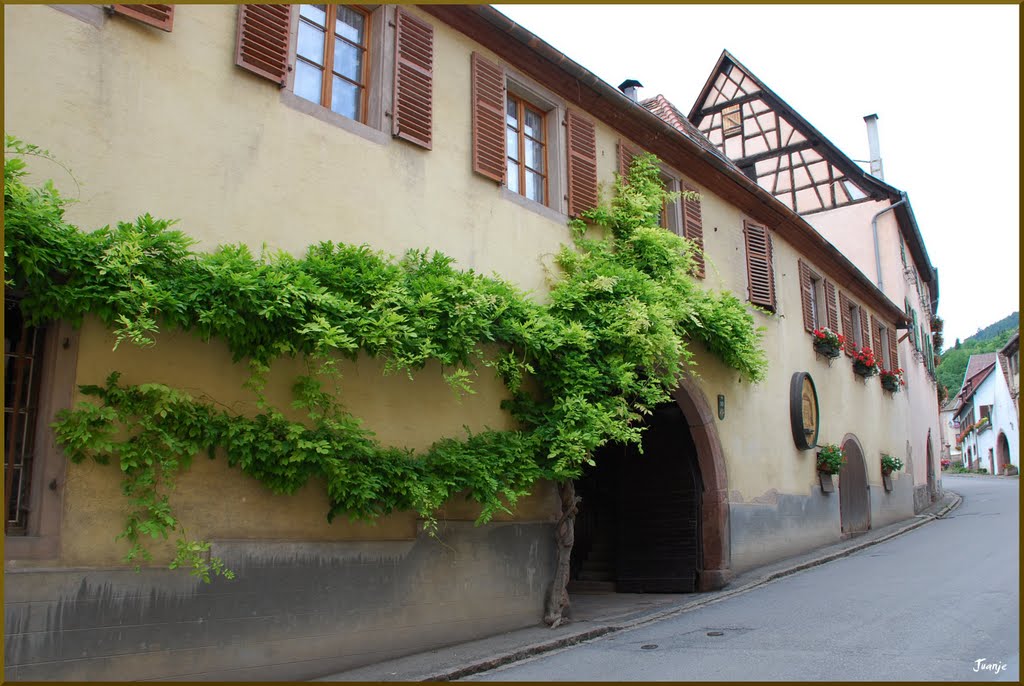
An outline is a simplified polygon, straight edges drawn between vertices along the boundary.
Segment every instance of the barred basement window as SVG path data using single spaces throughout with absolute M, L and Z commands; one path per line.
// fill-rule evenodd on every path
M 4 361 L 4 392 L 5 496 L 6 508 L 5 533 L 11 535 L 24 535 L 26 531 L 35 449 L 34 440 L 39 398 L 39 388 L 44 328 L 25 325 L 18 302 L 5 298 Z

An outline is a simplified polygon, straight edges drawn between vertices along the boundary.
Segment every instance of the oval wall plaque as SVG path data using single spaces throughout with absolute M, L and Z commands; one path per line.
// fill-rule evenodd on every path
M 806 450 L 814 448 L 817 443 L 819 427 L 819 409 L 815 386 L 809 374 L 805 372 L 796 372 L 791 379 L 790 402 L 790 409 L 791 423 L 794 441 L 799 450 Z

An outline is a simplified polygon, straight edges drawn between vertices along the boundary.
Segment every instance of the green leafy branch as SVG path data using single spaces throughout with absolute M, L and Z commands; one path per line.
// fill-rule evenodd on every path
M 683 374 L 695 371 L 690 345 L 695 341 L 753 382 L 763 378 L 767 364 L 750 309 L 730 293 L 705 290 L 691 278 L 694 244 L 657 227 L 657 215 L 667 197 L 653 155 L 635 159 L 627 180 L 617 180 L 610 205 L 589 211 L 584 218 L 604 232 L 605 238 L 584 238 L 585 221 L 573 221 L 574 245 L 564 246 L 555 259 L 560 272 L 544 305 L 503 280 L 457 269 L 450 257 L 416 249 L 397 260 L 365 247 L 319 242 L 299 257 L 283 253 L 253 255 L 245 245 L 224 245 L 210 252 L 193 252 L 193 240 L 167 222 L 147 215 L 86 234 L 63 220 L 64 200 L 50 183 L 38 189 L 25 184 L 26 169 L 18 158 L 5 160 L 5 277 L 21 295 L 21 310 L 30 324 L 60 318 L 79 324 L 88 312 L 132 345 L 152 345 L 160 328 L 176 328 L 223 341 L 251 373 L 245 386 L 256 395 L 259 416 L 235 417 L 210 403 L 158 384 L 120 386 L 115 375 L 104 387 L 82 387 L 89 400 L 62 414 L 55 426 L 59 442 L 72 459 L 118 460 L 130 512 L 122 535 L 130 545 L 129 559 L 149 559 L 143 541 L 179 533 L 176 562 L 202 577 L 225 572 L 203 541 L 189 541 L 169 505 L 175 477 L 200 449 L 218 455 L 278 493 L 292 493 L 314 476 L 324 480 L 330 502 L 328 517 L 372 518 L 398 510 L 416 511 L 431 524 L 434 511 L 460 490 L 481 505 L 481 522 L 512 505 L 538 479 L 575 479 L 603 443 L 639 443 L 643 419 L 658 403 L 668 401 Z M 518 423 L 517 430 L 484 432 L 439 440 L 424 454 L 383 446 L 340 403 L 336 360 L 364 354 L 384 360 L 386 371 L 412 374 L 435 360 L 455 392 L 470 393 L 478 365 L 491 368 L 510 393 L 502 405 Z M 294 380 L 294 406 L 307 412 L 306 423 L 290 422 L 264 395 L 266 376 L 276 358 L 304 357 L 308 371 Z

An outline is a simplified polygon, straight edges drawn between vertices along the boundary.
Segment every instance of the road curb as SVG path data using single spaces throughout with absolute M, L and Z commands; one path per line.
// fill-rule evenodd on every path
M 819 557 L 768 573 L 761 577 L 735 588 L 724 590 L 714 595 L 680 606 L 658 611 L 618 623 L 605 624 L 571 634 L 536 643 L 486 659 L 459 666 L 423 677 L 417 677 L 413 681 L 451 681 L 487 671 L 535 656 L 585 642 L 613 633 L 635 628 L 662 620 L 730 598 L 771 582 L 810 568 L 841 558 L 909 532 L 937 519 L 943 518 L 962 503 L 963 497 L 952 491 L 945 492 L 953 496 L 953 500 L 937 512 L 924 515 L 916 515 L 915 520 L 878 538 L 862 541 L 837 551 L 823 554 Z
M 605 625 L 549 641 L 540 642 L 491 658 L 429 676 L 415 679 L 422 682 L 439 681 L 450 681 L 497 668 L 509 664 L 534 656 L 594 639 L 622 629 L 623 627 Z

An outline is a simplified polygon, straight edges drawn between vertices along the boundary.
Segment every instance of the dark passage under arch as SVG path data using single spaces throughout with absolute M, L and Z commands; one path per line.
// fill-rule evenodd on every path
M 644 433 L 642 453 L 634 447 L 606 446 L 595 454 L 596 466 L 588 469 L 577 483 L 577 494 L 583 498 L 576 521 L 576 538 L 571 561 L 570 574 L 575 590 L 634 592 L 692 592 L 697 590 L 699 571 L 702 565 L 701 532 L 701 500 L 702 484 L 696 446 L 683 412 L 676 403 L 667 403 L 656 408 Z

